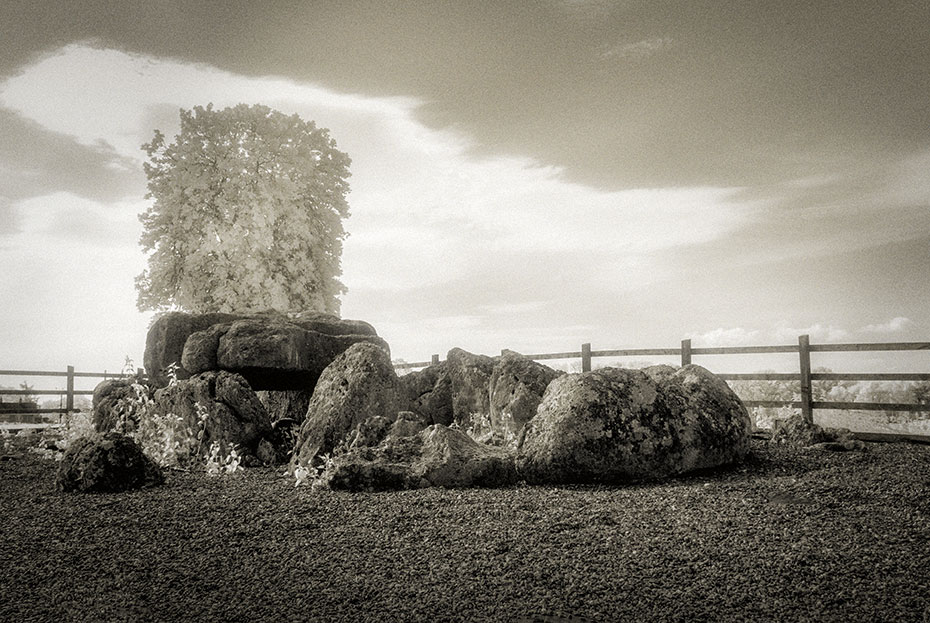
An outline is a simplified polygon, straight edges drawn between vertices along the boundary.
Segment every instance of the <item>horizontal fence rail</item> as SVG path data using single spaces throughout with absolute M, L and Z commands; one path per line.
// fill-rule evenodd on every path
M 134 376 L 122 373 L 102 372 L 76 372 L 73 366 L 67 366 L 66 370 L 62 371 L 20 370 L 0 370 L 0 380 L 4 376 L 12 376 L 21 378 L 36 377 L 66 378 L 66 389 L 31 388 L 27 389 L 0 389 L 0 396 L 60 396 L 65 397 L 65 405 L 58 408 L 26 408 L 25 403 L 4 403 L 4 407 L 0 409 L 0 415 L 66 414 L 76 411 L 74 404 L 74 396 L 93 396 L 94 390 L 80 390 L 74 388 L 74 380 L 78 378 L 88 378 L 113 379 Z
M 907 342 L 810 344 L 809 335 L 800 335 L 796 344 L 752 346 L 712 347 L 694 348 L 690 339 L 682 340 L 680 348 L 652 348 L 592 350 L 590 343 L 584 343 L 578 351 L 526 354 L 527 358 L 538 361 L 551 360 L 580 359 L 582 372 L 591 371 L 593 358 L 614 357 L 664 356 L 680 357 L 681 365 L 689 365 L 695 355 L 725 355 L 798 353 L 798 373 L 723 373 L 715 375 L 726 381 L 786 381 L 799 383 L 800 400 L 743 400 L 747 407 L 787 407 L 799 409 L 807 421 L 813 422 L 813 410 L 853 410 L 876 411 L 930 412 L 930 404 L 916 403 L 839 402 L 813 400 L 812 383 L 818 381 L 897 381 L 930 382 L 930 373 L 821 373 L 811 371 L 810 352 L 922 351 L 930 349 L 930 342 Z M 438 354 L 434 354 L 430 362 L 402 363 L 394 365 L 398 369 L 420 368 L 440 362 Z

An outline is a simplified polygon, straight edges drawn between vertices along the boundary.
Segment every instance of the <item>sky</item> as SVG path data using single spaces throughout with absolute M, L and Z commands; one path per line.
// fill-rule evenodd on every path
M 240 2 L 4 0 L 0 13 L 0 369 L 119 370 L 127 356 L 140 365 L 151 314 L 137 311 L 134 279 L 146 266 L 138 216 L 147 206 L 142 146 L 158 129 L 173 138 L 180 108 L 260 103 L 317 122 L 351 158 L 349 235 L 344 247 L 342 316 L 370 321 L 391 345 L 393 357 L 417 362 L 456 347 L 493 355 L 506 348 L 528 353 L 579 350 L 583 341 L 598 349 L 675 347 L 685 337 L 699 346 L 793 344 L 803 332 L 814 342 L 930 341 L 930 2 L 529 0 L 518 2 Z

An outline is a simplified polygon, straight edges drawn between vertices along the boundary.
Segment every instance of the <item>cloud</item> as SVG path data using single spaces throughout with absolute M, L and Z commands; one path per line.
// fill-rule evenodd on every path
M 339 147 L 352 155 L 352 215 L 343 259 L 345 283 L 351 288 L 392 290 L 449 283 L 476 274 L 493 274 L 502 261 L 544 249 L 554 261 L 593 278 L 609 278 L 626 287 L 648 283 L 652 277 L 642 268 L 649 255 L 714 240 L 753 217 L 749 204 L 733 201 L 734 189 L 706 187 L 632 190 L 608 192 L 562 180 L 561 170 L 518 157 L 471 157 L 471 139 L 459 133 L 427 128 L 415 117 L 421 102 L 408 98 L 378 98 L 336 92 L 275 77 L 247 78 L 209 67 L 74 44 L 65 47 L 0 85 L 0 103 L 51 132 L 71 136 L 83 146 L 111 145 L 115 155 L 133 159 L 141 158 L 140 144 L 151 137 L 153 123 L 169 120 L 168 110 L 212 102 L 218 108 L 242 102 L 262 102 L 288 112 L 296 112 L 330 129 Z M 161 127 L 170 137 L 176 127 Z
M 632 59 L 640 59 L 652 56 L 674 45 L 674 40 L 670 37 L 653 37 L 635 42 L 622 44 L 611 47 L 601 54 L 601 57 L 605 59 L 617 58 Z
M 693 347 L 697 348 L 702 347 L 717 347 L 759 345 L 762 333 L 760 330 L 753 330 L 737 327 L 731 328 L 717 328 L 691 337 Z
M 145 182 L 138 174 L 143 153 L 138 146 L 150 139 L 156 126 L 170 137 L 177 131 L 177 110 L 213 102 L 216 108 L 258 102 L 317 121 L 353 159 L 348 232 L 343 257 L 343 280 L 351 291 L 343 300 L 343 313 L 387 327 L 403 327 L 392 340 L 431 346 L 433 342 L 488 345 L 494 339 L 537 334 L 526 326 L 546 327 L 546 342 L 569 338 L 573 309 L 562 302 L 566 296 L 591 301 L 591 294 L 620 299 L 625 291 L 653 282 L 650 257 L 714 240 L 753 218 L 753 203 L 734 200 L 736 189 L 707 187 L 605 191 L 564 180 L 560 169 L 516 156 L 474 156 L 472 138 L 459 132 L 429 128 L 419 121 L 420 100 L 341 93 L 277 77 L 246 77 L 199 65 L 74 43 L 55 51 L 0 84 L 0 103 L 19 126 L 19 153 L 27 153 L 30 136 L 44 142 L 33 163 L 43 179 L 5 207 L 17 221 L 18 233 L 5 236 L 14 250 L 46 245 L 83 249 L 73 256 L 83 262 L 117 248 L 136 257 L 119 276 L 88 269 L 85 289 L 111 291 L 113 278 L 120 282 L 122 300 L 135 302 L 132 280 L 142 262 L 136 215 L 144 209 Z M 75 163 L 70 167 L 46 154 L 56 151 Z
M 778 342 L 793 343 L 797 343 L 798 336 L 803 335 L 809 335 L 811 343 L 828 343 L 848 341 L 852 336 L 851 332 L 843 328 L 832 325 L 826 325 L 819 323 L 803 328 L 780 327 L 774 331 L 774 337 Z
M 859 330 L 863 332 L 887 334 L 904 331 L 913 326 L 913 322 L 909 318 L 903 317 L 895 317 L 887 322 L 880 324 L 870 324 Z
M 14 201 L 61 190 L 87 198 L 106 202 L 115 201 L 138 192 L 144 179 L 140 159 L 117 154 L 111 146 L 101 141 L 81 144 L 72 136 L 47 129 L 40 124 L 8 109 L 0 108 L 0 124 L 4 129 L 4 139 L 0 144 L 0 195 Z

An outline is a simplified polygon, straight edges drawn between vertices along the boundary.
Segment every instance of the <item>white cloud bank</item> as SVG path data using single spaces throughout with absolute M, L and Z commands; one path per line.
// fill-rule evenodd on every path
M 350 290 L 343 307 L 344 315 L 364 318 L 393 332 L 386 336 L 399 355 L 431 349 L 435 343 L 455 344 L 488 317 L 520 310 L 531 324 L 534 311 L 559 303 L 560 292 L 535 288 L 532 275 L 560 272 L 590 283 L 606 296 L 650 284 L 649 258 L 681 246 L 713 241 L 753 218 L 753 204 L 736 202 L 729 188 L 682 188 L 609 192 L 564 181 L 558 169 L 513 157 L 478 158 L 471 155 L 469 137 L 424 126 L 415 117 L 420 102 L 404 98 L 377 98 L 341 93 L 276 77 L 248 78 L 210 67 L 136 55 L 77 43 L 58 50 L 0 84 L 0 105 L 52 131 L 67 134 L 83 145 L 109 145 L 119 154 L 142 164 L 141 146 L 158 127 L 171 137 L 177 130 L 177 109 L 213 102 L 217 109 L 239 103 L 263 103 L 329 128 L 339 147 L 353 157 L 350 232 L 343 256 L 344 280 Z M 0 261 L 34 278 L 0 277 L 1 290 L 45 291 L 50 287 L 42 282 L 55 264 L 68 264 L 74 271 L 70 279 L 86 292 L 107 292 L 107 301 L 85 300 L 84 314 L 49 318 L 71 333 L 81 332 L 90 319 L 116 315 L 114 322 L 137 328 L 140 315 L 134 312 L 133 278 L 143 267 L 135 215 L 143 209 L 145 188 L 139 187 L 139 201 L 105 205 L 58 194 L 13 203 L 24 229 L 0 248 Z M 403 317 L 377 308 L 369 296 L 432 287 L 436 297 L 456 298 L 449 286 L 499 273 L 526 286 L 498 306 L 476 305 L 447 319 L 418 317 L 416 301 L 405 307 Z M 8 357 L 28 360 L 30 349 L 16 331 L 5 328 L 0 338 L 14 346 Z M 32 311 L 28 295 L 20 304 L 6 308 L 0 319 L 7 328 Z M 141 335 L 132 345 L 119 345 L 141 356 Z M 546 264 L 527 267 L 524 256 Z M 105 249 L 110 261 L 102 264 L 99 254 Z M 44 244 L 45 255 L 33 253 Z
M 913 321 L 905 317 L 895 317 L 884 323 L 872 324 L 856 329 L 849 329 L 829 324 L 817 323 L 803 328 L 793 327 L 783 325 L 772 329 L 733 327 L 725 328 L 721 327 L 703 332 L 692 337 L 692 347 L 760 346 L 758 345 L 796 344 L 799 335 L 808 335 L 812 343 L 868 342 L 874 340 L 875 334 L 891 335 L 905 333 L 914 326 Z

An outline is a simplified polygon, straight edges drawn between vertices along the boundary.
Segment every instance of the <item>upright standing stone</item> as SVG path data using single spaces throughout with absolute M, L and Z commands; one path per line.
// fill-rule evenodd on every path
M 351 430 L 368 418 L 379 416 L 394 422 L 398 412 L 399 383 L 388 353 L 377 345 L 366 342 L 360 342 L 349 347 L 324 370 L 317 383 L 310 401 L 305 419 L 301 428 L 294 456 L 291 462 L 291 468 L 317 463 L 322 455 L 332 452 Z

